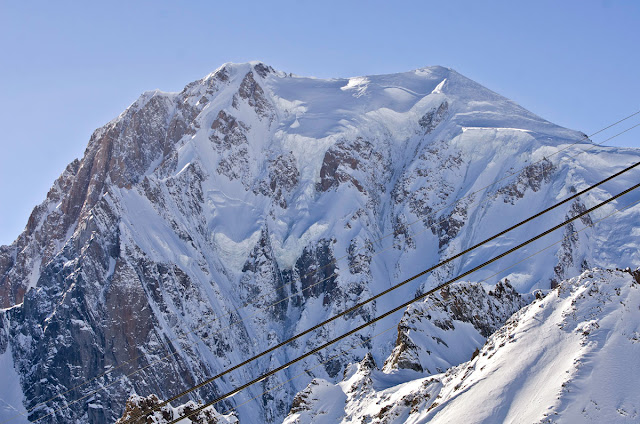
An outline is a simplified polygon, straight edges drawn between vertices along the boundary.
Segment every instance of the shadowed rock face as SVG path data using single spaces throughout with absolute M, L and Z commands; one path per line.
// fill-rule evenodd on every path
M 222 109 L 210 127 L 214 131 L 209 138 L 215 144 L 216 148 L 219 152 L 247 143 L 246 131 L 249 129 L 247 125 L 232 116 L 223 110 Z
M 335 265 L 333 255 L 331 249 L 331 240 L 321 240 L 315 249 L 306 248 L 296 263 L 296 269 L 300 277 L 302 298 L 307 298 L 323 296 L 323 304 L 329 304 L 331 297 L 335 295 L 336 284 Z
M 156 369 L 140 372 L 135 382 L 124 376 L 148 364 L 152 359 L 176 352 L 173 343 L 158 331 L 157 307 L 170 313 L 160 281 L 180 284 L 182 293 L 190 278 L 179 270 L 157 273 L 160 266 L 144 258 L 144 253 L 120 239 L 120 204 L 109 194 L 114 190 L 133 187 L 152 166 L 167 160 L 179 139 L 194 132 L 198 125 L 193 121 L 203 104 L 188 105 L 189 99 L 195 95 L 186 89 L 176 97 L 159 93 L 146 93 L 116 120 L 93 133 L 83 159 L 72 162 L 50 190 L 45 201 L 34 209 L 24 232 L 12 246 L 3 246 L 0 251 L 0 306 L 7 307 L 22 303 L 22 307 L 7 312 L 12 340 L 19 336 L 22 342 L 15 342 L 14 356 L 17 369 L 23 378 L 27 409 L 56 396 L 62 387 L 71 388 L 90 380 L 81 388 L 53 401 L 53 410 L 35 409 L 29 419 L 36 419 L 47 415 L 63 402 L 79 399 L 103 385 L 112 385 L 107 393 L 95 395 L 90 409 L 84 401 L 43 418 L 41 422 L 67 422 L 76 417 L 84 417 L 92 422 L 110 422 L 118 414 L 132 389 L 168 395 L 192 385 L 199 366 L 202 373 L 207 365 L 186 366 L 181 355 L 175 355 Z M 118 369 L 107 376 L 91 381 L 113 367 Z M 166 372 L 170 383 L 164 389 L 165 381 L 157 372 Z M 164 201 L 156 191 L 158 204 Z M 27 293 L 28 286 L 37 287 Z
M 500 170 L 533 163 L 531 149 L 551 138 L 559 143 L 583 137 L 556 127 L 465 79 L 465 94 L 455 91 L 457 74 L 439 67 L 398 76 L 373 76 L 352 95 L 350 80 L 321 80 L 287 75 L 260 64 L 226 65 L 178 93 L 148 92 L 112 122 L 94 132 L 82 159 L 72 162 L 53 185 L 44 202 L 34 209 L 21 236 L 10 246 L 0 246 L 0 307 L 9 309 L 0 311 L 0 354 L 10 346 L 31 418 L 43 423 L 112 422 L 122 416 L 127 399 L 135 393 L 145 400 L 129 409 L 152 404 L 151 395 L 163 400 L 348 308 L 479 239 L 485 225 L 494 229 L 495 208 L 521 208 L 533 193 L 550 200 L 558 197 L 560 189 L 585 179 L 578 166 L 541 163 L 486 193 L 472 194 L 480 182 L 493 180 Z M 249 401 L 238 417 L 249 422 L 279 422 L 286 414 L 296 393 L 308 383 L 290 377 L 300 374 L 337 381 L 348 363 L 361 359 L 369 349 L 380 364 L 393 348 L 393 335 L 368 340 L 374 329 L 370 329 L 340 343 L 216 406 L 220 412 Z M 263 358 L 194 392 L 178 403 L 209 400 L 374 317 L 424 288 L 416 284 L 395 295 L 377 300 Z M 586 259 L 596 262 L 579 237 L 559 249 L 551 264 L 539 262 L 531 279 L 547 285 L 551 278 L 570 273 Z M 484 314 L 444 300 L 439 307 L 450 315 L 430 321 L 439 332 L 465 321 L 483 335 L 494 327 L 482 317 L 503 318 L 503 309 Z M 416 342 L 411 329 L 420 311 L 407 312 L 398 334 L 397 360 L 388 366 L 427 370 L 420 358 L 426 345 Z M 464 264 L 457 262 L 428 276 L 424 286 L 442 281 Z M 517 298 L 495 294 L 471 296 L 492 305 L 517 303 Z M 495 129 L 495 116 L 514 118 L 503 125 L 532 127 L 526 131 Z M 401 96 L 389 84 L 405 84 L 412 89 Z M 561 213 L 572 214 L 587 206 L 577 203 Z M 474 108 L 489 104 L 493 109 L 476 112 Z M 438 348 L 448 341 L 429 339 Z M 499 218 L 508 221 L 514 209 Z M 466 129 L 493 126 L 487 131 Z
M 159 95 L 150 95 L 149 100 L 141 99 L 135 104 L 118 120 L 95 132 L 90 140 L 83 159 L 72 162 L 50 190 L 45 201 L 32 212 L 24 233 L 20 235 L 15 244 L 15 251 L 0 251 L 0 306 L 5 308 L 21 303 L 30 279 L 35 279 L 49 260 L 59 252 L 60 246 L 66 242 L 77 224 L 87 218 L 89 212 L 112 185 L 116 187 L 128 187 L 138 182 L 139 177 L 146 171 L 152 162 L 161 159 L 167 143 L 174 141 L 169 139 L 167 131 L 173 108 L 169 99 Z
M 159 322 L 153 311 L 167 307 L 167 289 L 161 296 L 148 298 L 148 294 L 163 278 L 152 271 L 159 268 L 132 251 L 120 250 L 120 236 L 113 212 L 101 200 L 87 224 L 65 248 L 58 257 L 44 268 L 38 287 L 28 292 L 21 308 L 12 308 L 7 315 L 11 324 L 16 367 L 23 379 L 28 410 L 57 395 L 60 387 L 71 388 L 86 381 L 90 382 L 52 403 L 58 406 L 63 399 L 70 401 L 79 399 L 104 385 L 111 386 L 109 391 L 93 398 L 90 409 L 85 402 L 74 403 L 71 407 L 47 416 L 51 410 L 34 409 L 29 419 L 42 418 L 41 422 L 68 422 L 83 415 L 91 422 L 111 422 L 132 390 L 145 391 L 152 387 L 155 392 L 167 394 L 183 389 L 194 383 L 192 365 L 187 367 L 181 356 L 175 355 L 152 369 L 140 371 L 135 382 L 124 377 L 147 365 L 155 355 L 164 356 L 176 350 L 173 343 L 157 331 Z M 165 272 L 164 280 L 188 285 L 188 278 L 179 272 Z M 162 372 L 172 383 L 165 387 L 157 372 Z M 118 369 L 107 376 L 98 377 L 111 368 Z M 74 257 L 72 261 L 64 261 L 63 257 Z
M 115 120 L 94 132 L 91 137 L 82 159 L 73 161 L 53 185 L 45 201 L 34 209 L 23 232 L 8 250 L 4 246 L 0 252 L 0 307 L 6 308 L 22 302 L 24 294 L 29 285 L 34 286 L 43 267 L 57 254 L 81 222 L 88 218 L 90 212 L 105 193 L 114 188 L 131 188 L 156 163 L 169 160 L 177 142 L 183 137 L 194 133 L 200 125 L 194 120 L 205 104 L 198 102 L 192 105 L 195 94 L 188 85 L 180 94 L 173 95 L 157 92 L 147 92 Z M 201 80 L 201 91 L 212 95 L 225 76 L 223 71 L 206 83 Z
M 0 246 L 0 307 L 6 308 L 21 303 L 28 286 L 34 285 L 41 267 L 49 261 L 58 252 L 60 240 L 64 239 L 73 223 L 74 218 L 69 214 L 73 211 L 77 212 L 78 208 L 71 208 L 68 203 L 62 202 L 68 198 L 81 162 L 76 160 L 70 164 L 56 181 L 47 196 L 47 200 L 35 208 L 29 218 L 25 230 L 11 246 Z M 54 210 L 53 205 L 59 205 Z

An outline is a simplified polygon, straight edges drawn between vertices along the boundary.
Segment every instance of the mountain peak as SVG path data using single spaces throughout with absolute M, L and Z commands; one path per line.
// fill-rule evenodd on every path
M 131 393 L 154 393 L 163 400 L 199 381 L 212 370 L 223 369 L 288 338 L 422 270 L 426 263 L 446 258 L 519 221 L 533 209 L 548 207 L 574 187 L 580 188 L 637 159 L 638 153 L 603 147 L 607 160 L 578 146 L 562 154 L 559 147 L 583 142 L 581 134 L 553 125 L 504 98 L 446 68 L 435 66 L 402 73 L 337 79 L 292 77 L 257 61 L 237 64 L 228 63 L 177 93 L 148 92 L 118 118 L 94 133 L 82 159 L 69 166 L 31 216 L 26 230 L 12 246 L 0 248 L 0 309 L 0 342 L 0 357 L 9 345 L 19 378 L 25 406 L 36 420 L 48 411 L 59 411 L 49 422 L 114 422 Z M 628 237 L 640 211 L 629 209 L 608 219 L 608 227 L 594 225 L 526 261 L 531 252 L 514 252 L 506 277 L 518 292 L 549 287 L 550 282 L 574 275 L 585 267 L 616 262 L 637 265 L 638 245 Z M 454 263 L 365 306 L 303 338 L 233 376 L 239 382 L 286 361 L 397 305 L 397 301 L 438 285 L 458 269 L 467 269 L 493 256 L 500 245 L 483 245 Z M 380 328 L 398 326 L 397 314 L 358 334 L 361 339 L 347 339 L 291 368 L 291 375 L 312 376 L 335 384 L 349 363 L 372 369 L 391 353 L 395 332 L 373 337 Z M 251 402 L 237 411 L 243 422 L 274 423 L 285 416 L 295 393 L 309 381 L 276 375 L 228 400 L 225 408 Z M 449 321 L 477 346 L 483 334 L 426 310 L 424 319 L 445 334 L 436 341 L 432 333 L 412 331 L 411 316 L 400 330 L 399 363 L 415 364 L 412 370 L 394 366 L 394 372 L 414 372 L 418 366 L 434 368 L 428 358 L 450 352 Z M 554 218 L 588 207 L 621 187 L 609 184 L 580 204 L 564 205 Z M 538 224 L 500 242 L 506 245 L 553 223 L 546 215 Z M 193 394 L 207 400 L 229 388 L 222 380 Z M 132 373 L 131 362 L 155 364 Z M 122 384 L 105 385 L 105 370 Z M 485 277 L 498 271 L 498 264 L 483 270 Z M 166 351 L 175 352 L 167 361 L 156 361 Z M 90 407 L 74 399 L 91 397 Z M 425 345 L 432 355 L 411 345 Z M 467 361 L 472 349 L 459 356 Z M 88 383 L 71 390 L 80 380 Z

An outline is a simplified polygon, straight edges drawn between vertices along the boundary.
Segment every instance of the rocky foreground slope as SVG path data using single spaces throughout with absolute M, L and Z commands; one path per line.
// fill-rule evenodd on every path
M 334 384 L 322 379 L 314 379 L 294 400 L 292 410 L 284 422 L 288 424 L 365 422 L 370 423 L 521 423 L 631 423 L 640 420 L 640 388 L 637 383 L 640 373 L 640 272 L 593 269 L 562 283 L 545 297 L 538 299 L 515 314 L 476 351 L 471 359 L 440 374 L 426 377 L 412 373 L 395 371 L 390 373 L 380 371 L 370 357 L 347 368 L 341 382 Z
M 12 245 L 0 247 L 0 360 L 6 387 L 0 391 L 0 418 L 13 417 L 16 410 L 25 414 L 14 421 L 111 423 L 122 415 L 129 396 L 166 398 L 301 331 L 553 203 L 639 160 L 638 150 L 595 146 L 583 134 L 555 126 L 449 69 L 434 66 L 400 74 L 325 80 L 296 76 L 255 63 L 225 65 L 178 93 L 148 92 L 91 137 L 83 158 L 72 162 L 54 184 L 43 203 L 34 209 L 24 231 Z M 251 401 L 234 412 L 242 422 L 280 422 L 288 415 L 295 396 L 316 376 L 332 384 L 340 381 L 349 363 L 359 361 L 370 351 L 372 361 L 391 371 L 404 367 L 423 373 L 438 373 L 467 359 L 519 304 L 515 292 L 485 320 L 468 320 L 464 336 L 451 338 L 465 349 L 448 349 L 430 337 L 455 316 L 443 317 L 425 332 L 414 331 L 415 320 L 437 305 L 418 305 L 385 320 L 216 406 L 222 412 Z M 638 227 L 640 208 L 629 208 L 591 227 L 598 219 L 640 198 L 633 193 L 471 276 L 476 282 L 567 236 L 565 241 L 501 273 L 520 294 L 548 288 L 591 267 L 640 266 Z M 374 317 L 420 291 L 487 260 L 493 255 L 638 181 L 637 171 L 621 177 L 545 217 L 471 253 L 390 295 L 194 393 L 190 401 L 206 401 Z M 370 336 L 400 323 L 401 335 L 390 331 L 369 341 Z M 313 366 L 307 378 L 288 379 Z M 331 360 L 331 356 L 351 348 L 350 353 Z

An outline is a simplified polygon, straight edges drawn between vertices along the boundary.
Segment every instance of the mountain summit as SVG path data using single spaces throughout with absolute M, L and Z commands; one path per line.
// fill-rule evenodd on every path
M 259 61 L 242 64 L 226 64 L 177 93 L 147 92 L 111 122 L 93 133 L 82 159 L 73 161 L 55 182 L 43 203 L 34 209 L 24 231 L 12 245 L 0 247 L 0 325 L 0 355 L 10 387 L 0 390 L 0 399 L 40 423 L 111 422 L 121 416 L 131 395 L 167 398 L 351 306 L 639 160 L 638 150 L 596 146 L 584 134 L 556 126 L 448 68 L 430 67 L 397 74 L 328 79 L 302 77 L 277 71 Z M 534 289 L 547 289 L 592 267 L 639 267 L 638 207 L 627 209 L 596 225 L 597 220 L 639 198 L 632 194 L 470 276 L 475 281 L 490 278 L 474 296 L 485 305 L 503 305 L 483 321 L 441 309 L 442 318 L 466 322 L 446 332 L 447 349 L 418 346 L 411 338 L 414 318 L 425 311 L 420 305 L 388 318 L 215 406 L 220 412 L 250 401 L 235 412 L 242 423 L 280 423 L 288 414 L 295 396 L 314 376 L 332 383 L 340 382 L 350 363 L 360 362 L 369 351 L 371 361 L 382 365 L 393 351 L 396 359 L 384 365 L 389 370 L 408 368 L 415 372 L 436 373 L 467 360 Z M 295 357 L 508 248 L 631 185 L 638 178 L 626 174 L 583 197 L 463 257 L 357 311 L 193 393 L 191 401 L 205 401 Z M 488 296 L 498 278 L 509 280 L 507 297 Z M 382 330 L 400 324 L 397 331 L 367 340 Z M 307 378 L 289 379 L 312 366 Z M 556 245 L 531 258 L 532 253 L 560 240 Z M 516 263 L 499 277 L 488 277 Z M 14 415 L 2 409 L 0 419 Z M 347 348 L 348 354 L 331 359 Z

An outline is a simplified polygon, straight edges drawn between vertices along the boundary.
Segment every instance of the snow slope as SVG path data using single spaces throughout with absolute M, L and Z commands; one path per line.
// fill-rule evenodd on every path
M 360 422 L 381 423 L 448 423 L 452 422 L 489 423 L 499 422 L 512 423 L 638 422 L 640 389 L 637 383 L 640 371 L 640 272 L 593 269 L 562 283 L 545 297 L 520 310 L 501 328 L 489 338 L 473 359 L 440 374 L 425 378 L 395 373 L 396 380 L 405 380 L 390 385 L 385 383 L 395 377 L 360 364 L 357 371 L 336 385 L 317 379 L 296 397 L 295 406 L 284 423 Z

